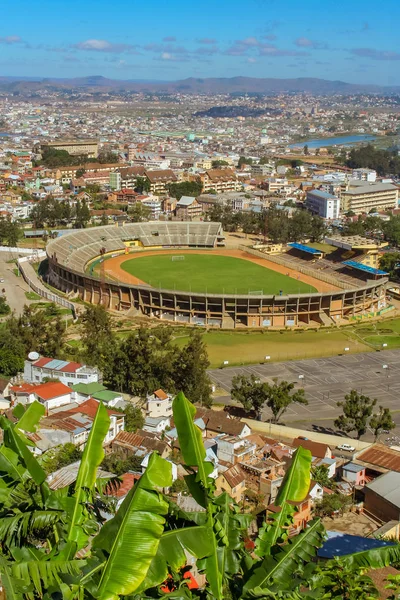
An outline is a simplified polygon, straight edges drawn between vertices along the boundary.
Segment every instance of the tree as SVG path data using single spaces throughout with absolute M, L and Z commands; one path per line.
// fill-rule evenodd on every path
M 84 359 L 89 365 L 98 366 L 103 373 L 104 377 L 107 379 L 112 369 L 113 358 L 116 350 L 116 337 L 112 330 L 112 324 L 110 315 L 102 305 L 88 305 L 81 319 L 82 327 L 82 331 L 81 338 L 83 346 L 83 355 Z
M 77 179 L 81 178 L 86 172 L 87 171 L 83 168 L 80 168 L 76 170 L 76 174 L 75 175 Z
M 353 389 L 349 394 L 345 395 L 345 400 L 337 402 L 337 406 L 342 407 L 343 413 L 334 422 L 335 427 L 347 433 L 354 431 L 357 433 L 357 439 L 359 439 L 366 433 L 369 417 L 372 415 L 373 409 L 378 400 L 369 398 L 369 397 L 359 393 Z
M 393 420 L 390 410 L 381 406 L 379 408 L 379 413 L 374 413 L 371 418 L 369 425 L 373 432 L 375 437 L 375 441 L 378 439 L 379 435 L 382 431 L 389 431 L 395 428 L 396 424 Z
M 131 432 L 135 432 L 143 427 L 145 420 L 142 411 L 139 407 L 134 406 L 133 404 L 129 403 L 120 411 L 125 415 L 125 431 Z
M 309 148 L 307 144 L 305 146 L 304 144 L 303 150 L 303 154 L 307 156 L 308 154 L 309 156 Z
M 80 201 L 78 200 L 76 204 L 76 212 L 75 223 L 77 228 L 85 228 L 87 224 L 90 220 L 90 211 L 85 200 Z
M 206 345 L 202 338 L 202 334 L 196 330 L 191 331 L 188 344 L 182 348 L 175 358 L 175 383 L 176 389 L 182 391 L 189 396 L 192 402 L 199 403 L 204 406 L 210 407 L 212 403 L 211 390 L 211 385 L 207 370 L 210 364 Z
M 278 423 L 280 419 L 290 405 L 290 404 L 295 403 L 306 405 L 308 405 L 308 401 L 305 397 L 304 393 L 304 389 L 299 389 L 292 393 L 291 393 L 294 388 L 295 384 L 283 380 L 282 382 L 273 384 L 268 386 L 267 395 L 267 400 L 266 404 L 270 409 L 273 415 L 272 422 Z
M 179 201 L 182 196 L 198 197 L 201 193 L 204 186 L 199 178 L 195 181 L 184 181 L 180 183 L 173 183 L 168 186 L 168 191 L 171 197 L 175 198 Z
M 400 267 L 400 252 L 386 252 L 380 256 L 379 261 L 379 268 L 389 273 L 390 277 L 393 278 L 398 275 L 398 271 Z
M 6 300 L 5 297 L 1 296 L 0 297 L 0 316 L 3 316 L 9 314 L 11 311 L 10 306 L 8 305 Z
M 73 443 L 67 443 L 62 446 L 57 448 L 54 448 L 44 454 L 42 465 L 47 473 L 49 474 L 63 467 L 78 461 L 82 458 L 82 451 L 77 448 Z
M 105 211 L 103 211 L 100 222 L 100 225 L 104 226 L 108 224 L 108 218 Z
M 224 160 L 213 160 L 212 163 L 212 168 L 219 168 L 222 166 L 229 166 L 229 162 L 228 162 Z
M 125 458 L 121 457 L 118 453 L 112 452 L 105 456 L 101 464 L 101 468 L 114 474 L 118 476 L 122 475 L 129 471 L 141 471 L 141 464 L 143 457 L 132 455 Z
M 234 376 L 232 380 L 231 397 L 241 403 L 247 412 L 254 410 L 258 419 L 261 420 L 261 409 L 267 401 L 266 388 L 265 384 L 262 384 L 252 373 L 250 376 L 240 375 Z
M 317 515 L 323 517 L 328 516 L 332 516 L 336 513 L 343 514 L 350 506 L 352 502 L 352 497 L 348 496 L 338 493 L 332 494 L 324 494 L 321 500 L 316 503 L 315 511 Z
M 254 162 L 253 161 L 251 158 L 247 158 L 244 156 L 240 156 L 239 160 L 238 161 L 238 168 L 240 168 L 244 165 L 250 165 Z
M 335 487 L 335 485 L 329 477 L 329 470 L 327 466 L 322 464 L 311 468 L 311 476 L 313 481 L 315 481 L 320 485 L 327 488 L 331 489 Z
M 145 205 L 141 202 L 138 201 L 133 204 L 133 206 L 128 208 L 128 212 L 131 222 L 141 222 L 148 221 L 151 215 L 151 208 Z
M 136 182 L 135 191 L 136 191 L 141 194 L 150 192 L 151 186 L 150 180 L 146 177 L 138 177 L 136 178 Z

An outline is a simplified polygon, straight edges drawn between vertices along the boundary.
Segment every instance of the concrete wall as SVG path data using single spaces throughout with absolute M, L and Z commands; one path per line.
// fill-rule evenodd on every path
M 364 450 L 372 444 L 370 443 L 344 437 L 308 431 L 286 426 L 267 423 L 251 419 L 243 418 L 241 420 L 249 425 L 253 431 L 259 432 L 272 438 L 284 441 L 292 440 L 300 436 L 308 437 L 313 441 L 323 443 L 333 447 L 335 447 L 344 443 L 348 443 L 359 451 Z

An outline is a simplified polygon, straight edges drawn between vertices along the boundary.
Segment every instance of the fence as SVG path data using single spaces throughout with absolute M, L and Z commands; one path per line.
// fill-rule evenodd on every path
M 34 255 L 37 251 L 31 248 L 23 248 L 4 246 L 0 246 L 0 252 L 5 252 L 21 254 Z
M 349 289 L 349 284 L 345 283 L 334 277 L 300 265 L 295 265 L 291 262 L 286 260 L 282 255 L 272 255 L 261 252 L 258 250 L 242 245 L 238 247 L 244 251 L 260 258 L 262 258 L 291 269 L 298 271 L 303 274 L 343 289 Z
M 17 262 L 18 264 L 18 268 L 23 278 L 32 290 L 41 297 L 45 298 L 51 302 L 58 304 L 63 307 L 69 309 L 72 313 L 75 320 L 77 317 L 75 304 L 66 299 L 55 294 L 38 284 L 38 282 L 34 282 L 28 271 L 31 270 L 36 278 L 36 274 L 30 262 L 32 260 L 42 259 L 46 257 L 46 254 L 43 250 L 32 255 L 25 257 L 19 258 Z

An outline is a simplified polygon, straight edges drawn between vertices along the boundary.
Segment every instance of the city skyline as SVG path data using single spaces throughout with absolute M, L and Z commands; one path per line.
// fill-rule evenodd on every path
M 155 0 L 139 7 L 132 5 L 111 7 L 102 0 L 95 3 L 91 0 L 84 4 L 71 0 L 66 7 L 55 10 L 53 3 L 43 0 L 39 12 L 33 10 L 26 0 L 21 0 L 17 12 L 11 2 L 6 2 L 2 12 L 3 19 L 0 28 L 0 76 L 75 77 L 98 75 L 116 79 L 175 80 L 191 77 L 233 77 L 237 76 L 287 78 L 314 77 L 358 83 L 369 83 L 389 86 L 400 85 L 400 44 L 396 35 L 394 24 L 400 16 L 400 7 L 394 3 L 386 13 L 379 13 L 375 4 L 368 0 L 364 2 L 357 0 L 344 8 L 338 3 L 323 7 L 314 0 L 301 5 L 289 0 L 284 7 L 274 0 L 250 0 L 245 6 L 237 0 L 215 4 L 207 1 L 195 9 L 188 9 L 187 3 L 177 0 L 168 5 Z

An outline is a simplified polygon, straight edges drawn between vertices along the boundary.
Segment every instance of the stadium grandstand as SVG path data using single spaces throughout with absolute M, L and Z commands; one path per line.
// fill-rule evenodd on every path
M 119 255 L 170 249 L 183 256 L 185 249 L 214 250 L 225 247 L 221 223 L 197 222 L 147 222 L 114 225 L 78 230 L 49 241 L 46 250 L 48 261 L 48 282 L 71 298 L 79 298 L 86 302 L 103 305 L 108 309 L 170 322 L 230 329 L 239 328 L 272 328 L 317 326 L 349 323 L 349 320 L 377 316 L 388 309 L 386 290 L 387 278 L 381 273 L 362 272 L 363 280 L 343 272 L 351 267 L 342 264 L 344 260 L 353 260 L 356 255 L 373 255 L 376 248 L 363 248 L 352 245 L 350 249 L 338 247 L 338 251 L 351 254 L 336 263 L 326 258 L 318 249 L 300 244 L 300 248 L 272 256 L 247 247 L 243 250 L 269 262 L 268 268 L 276 263 L 290 267 L 300 273 L 315 275 L 315 279 L 326 282 L 329 276 L 332 291 L 316 291 L 315 287 L 308 293 L 269 295 L 260 291 L 244 294 L 207 293 L 207 274 L 205 278 L 204 291 L 193 292 L 152 286 L 139 281 L 135 283 L 124 282 L 102 269 L 96 274 L 90 267 L 94 261 L 101 262 Z M 290 255 L 291 251 L 315 258 L 309 261 Z

